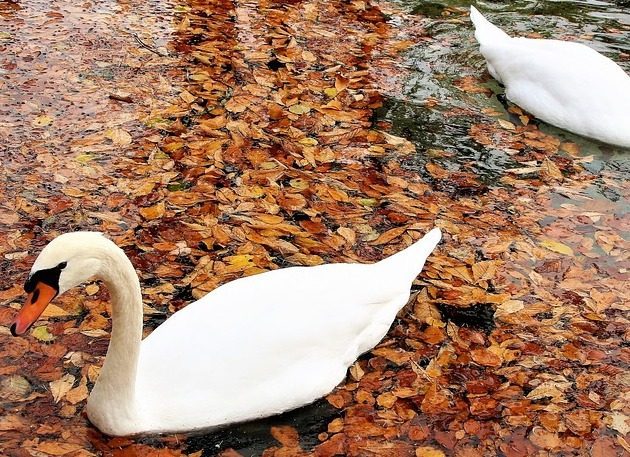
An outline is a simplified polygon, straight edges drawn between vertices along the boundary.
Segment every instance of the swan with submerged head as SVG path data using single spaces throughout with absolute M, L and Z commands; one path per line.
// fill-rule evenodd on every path
M 487 20 L 475 7 L 471 5 L 470 16 L 475 28 L 475 36 L 480 45 L 480 50 L 486 61 L 489 73 L 505 86 L 505 95 L 511 101 L 545 122 L 580 135 L 623 147 L 630 147 L 630 76 L 616 63 L 585 45 L 578 43 L 547 39 L 512 38 Z
M 347 369 L 359 355 L 375 346 L 387 332 L 397 313 L 408 301 L 411 285 L 442 236 L 437 227 L 409 247 L 375 264 L 331 264 L 281 269 L 238 279 L 222 286 L 176 313 L 142 340 L 142 297 L 138 277 L 129 259 L 117 245 L 98 232 L 77 232 L 60 235 L 46 246 L 35 261 L 25 287 L 28 297 L 10 329 L 14 336 L 24 334 L 56 296 L 92 278 L 101 279 L 110 291 L 112 306 L 112 329 L 110 343 L 100 375 L 87 401 L 87 414 L 92 423 L 104 433 L 117 436 L 135 434 L 191 431 L 270 416 L 305 405 L 330 392 L 345 376 Z

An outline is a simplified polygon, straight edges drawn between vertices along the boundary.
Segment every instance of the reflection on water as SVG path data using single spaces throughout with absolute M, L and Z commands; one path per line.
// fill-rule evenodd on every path
M 319 444 L 318 435 L 326 430 L 327 424 L 337 417 L 341 417 L 341 411 L 332 407 L 326 400 L 322 399 L 312 404 L 284 414 L 260 420 L 223 428 L 213 432 L 191 436 L 187 441 L 187 452 L 191 453 L 203 450 L 202 457 L 210 457 L 218 454 L 223 450 L 232 448 L 245 456 L 254 456 L 261 455 L 264 450 L 276 443 L 269 432 L 272 426 L 290 426 L 296 428 L 299 432 L 300 446 L 305 450 L 311 450 L 315 445 Z

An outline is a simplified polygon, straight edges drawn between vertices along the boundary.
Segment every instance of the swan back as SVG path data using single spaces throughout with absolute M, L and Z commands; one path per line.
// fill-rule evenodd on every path
M 480 50 L 486 61 L 491 75 L 505 85 L 508 99 L 542 120 L 578 134 L 621 146 L 630 147 L 630 77 L 616 63 L 583 44 L 557 40 L 518 38 L 511 38 L 484 18 L 475 8 L 471 6 L 471 18 L 476 28 L 475 35 L 480 44 Z

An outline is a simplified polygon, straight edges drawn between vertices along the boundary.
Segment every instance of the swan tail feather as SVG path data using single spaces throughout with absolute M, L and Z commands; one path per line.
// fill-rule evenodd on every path
M 421 271 L 427 258 L 433 251 L 442 238 L 440 229 L 436 227 L 427 233 L 424 237 L 405 249 L 385 259 L 381 260 L 378 264 L 381 268 L 385 280 L 389 275 L 399 281 L 403 278 L 407 286 L 414 280 Z
M 470 8 L 470 17 L 475 27 L 475 37 L 480 44 L 489 44 L 493 41 L 504 40 L 511 38 L 504 31 L 490 22 L 472 5 Z

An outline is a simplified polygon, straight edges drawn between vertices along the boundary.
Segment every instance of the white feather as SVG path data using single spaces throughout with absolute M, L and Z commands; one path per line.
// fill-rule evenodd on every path
M 199 430 L 272 415 L 307 404 L 328 393 L 344 378 L 347 369 L 359 355 L 375 346 L 387 332 L 397 313 L 408 301 L 411 284 L 441 238 L 440 229 L 433 229 L 423 238 L 401 252 L 374 264 L 336 264 L 281 269 L 239 279 L 222 286 L 176 313 L 141 341 L 142 303 L 137 275 L 122 250 L 104 237 L 85 232 L 66 234 L 55 239 L 43 250 L 36 262 L 41 268 L 67 261 L 61 280 L 76 285 L 95 275 L 106 283 L 112 296 L 112 336 L 106 359 L 98 380 L 88 400 L 88 417 L 103 432 L 113 435 Z M 96 272 L 81 269 L 87 263 L 100 265 Z
M 480 51 L 486 60 L 490 74 L 505 85 L 507 99 L 544 121 L 577 134 L 624 147 L 630 147 L 630 77 L 616 63 L 583 44 L 545 39 L 511 38 L 484 18 L 472 5 L 470 17 L 476 27 L 475 36 L 480 45 Z

